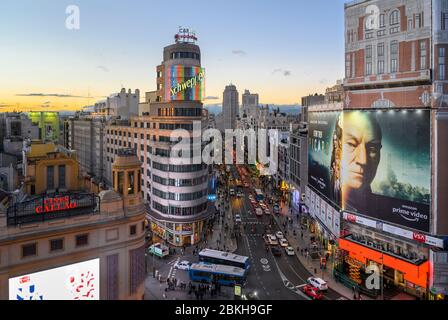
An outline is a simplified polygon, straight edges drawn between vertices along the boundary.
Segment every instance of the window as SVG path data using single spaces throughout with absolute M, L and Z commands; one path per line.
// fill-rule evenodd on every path
M 51 252 L 58 251 L 63 249 L 63 239 L 52 239 L 54 240 L 50 240 L 50 250 Z
M 351 61 L 350 57 L 351 58 L 350 54 L 347 54 L 346 57 L 346 77 L 349 78 L 351 77 Z
M 383 74 L 384 72 L 384 43 L 379 43 L 377 47 L 378 62 L 377 71 L 378 74 Z
M 395 25 L 400 23 L 400 15 L 398 10 L 394 10 L 390 15 L 390 25 Z
M 137 226 L 135 225 L 131 225 L 130 228 L 130 236 L 132 236 L 136 235 L 137 231 Z
M 134 186 L 135 179 L 134 174 L 133 172 L 128 172 L 128 194 L 133 195 L 135 191 Z
M 366 46 L 366 67 L 365 74 L 367 75 L 371 75 L 372 73 L 372 46 L 370 45 L 368 46 Z
M 32 243 L 30 244 L 22 245 L 22 258 L 30 257 L 32 256 L 36 256 L 37 254 L 37 243 Z
M 54 188 L 54 166 L 48 166 L 47 169 L 47 189 L 49 190 L 53 190 Z
M 385 14 L 380 14 L 379 21 L 379 26 L 380 28 L 384 28 L 385 26 Z
M 76 247 L 87 246 L 88 244 L 88 234 L 83 234 L 81 235 L 77 235 L 76 238 Z
M 366 65 L 366 75 L 372 75 L 372 64 L 371 62 L 367 62 Z
M 378 74 L 384 74 L 384 60 L 379 60 L 378 63 Z
M 439 56 L 438 60 L 439 68 L 439 80 L 446 80 L 446 49 L 444 48 L 439 48 Z
M 379 45 L 378 43 L 378 57 L 384 57 L 384 43 L 380 43 Z
M 390 46 L 391 56 L 391 62 L 390 71 L 391 73 L 395 73 L 398 72 L 398 41 L 392 41 Z
M 441 15 L 441 30 L 447 30 L 448 24 L 448 13 L 446 12 L 442 12 Z
M 426 45 L 426 41 L 421 41 L 420 44 L 420 69 L 423 70 L 427 68 L 426 60 L 427 54 Z
M 66 167 L 65 165 L 61 165 L 58 167 L 59 181 L 59 188 L 65 188 L 66 186 Z

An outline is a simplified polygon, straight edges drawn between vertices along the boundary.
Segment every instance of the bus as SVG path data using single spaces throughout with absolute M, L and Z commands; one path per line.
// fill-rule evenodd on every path
M 239 285 L 244 286 L 246 282 L 245 270 L 237 267 L 204 263 L 198 263 L 196 264 L 192 264 L 189 270 L 189 276 L 191 281 L 205 283 L 218 283 L 224 286 L 232 286 Z
M 264 199 L 264 195 L 260 189 L 256 189 L 255 191 L 256 197 L 255 197 L 257 201 L 263 201 Z
M 232 253 L 225 252 L 209 249 L 203 249 L 199 254 L 199 261 L 201 262 L 213 264 L 224 265 L 241 268 L 244 270 L 248 270 L 250 266 L 249 261 L 249 257 L 237 255 Z

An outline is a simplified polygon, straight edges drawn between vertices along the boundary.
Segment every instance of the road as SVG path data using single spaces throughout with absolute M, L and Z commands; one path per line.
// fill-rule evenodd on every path
M 297 256 L 287 256 L 283 247 L 281 257 L 274 257 L 270 250 L 266 251 L 265 242 L 263 238 L 266 226 L 271 225 L 271 234 L 281 230 L 271 215 L 264 215 L 258 218 L 253 211 L 248 195 L 253 192 L 257 181 L 251 178 L 250 187 L 243 189 L 244 197 L 231 197 L 231 213 L 227 219 L 233 219 L 237 213 L 241 216 L 242 222 L 238 233 L 237 242 L 238 247 L 236 253 L 250 258 L 251 265 L 247 279 L 247 285 L 242 289 L 245 294 L 256 292 L 259 299 L 264 300 L 311 300 L 300 290 L 306 283 L 306 279 L 312 275 L 300 262 Z M 193 255 L 193 248 L 188 248 L 181 256 L 180 252 L 163 260 L 148 256 L 147 263 L 148 277 L 146 281 L 146 291 L 145 296 L 149 299 L 163 299 L 165 283 L 159 283 L 153 276 L 153 267 L 158 270 L 164 279 L 173 277 L 184 283 L 189 283 L 188 272 L 174 269 L 174 264 L 178 261 L 184 260 L 197 263 L 198 257 Z M 184 291 L 177 290 L 165 293 L 170 298 L 187 300 L 195 298 Z M 226 300 L 234 300 L 233 288 L 223 288 L 223 292 L 213 299 Z M 333 300 L 340 298 L 339 294 L 330 288 L 324 295 L 324 299 Z M 231 173 L 234 179 L 240 178 L 236 166 L 231 166 Z
M 247 227 L 241 229 L 241 236 L 238 240 L 238 249 L 236 253 L 250 257 L 252 265 L 248 278 L 248 284 L 247 289 L 257 291 L 258 295 L 261 299 L 300 300 L 309 299 L 300 289 L 296 290 L 296 286 L 303 287 L 306 283 L 306 279 L 312 276 L 309 272 L 300 262 L 296 256 L 287 256 L 283 248 L 282 257 L 274 257 L 270 251 L 266 252 L 263 236 L 265 232 L 265 226 L 271 224 L 271 234 L 281 230 L 270 215 L 265 215 L 262 217 L 257 217 L 253 212 L 248 196 L 253 191 L 253 187 L 250 188 L 244 188 L 244 197 L 240 198 L 234 197 L 231 202 L 232 206 L 232 210 L 234 214 L 240 214 L 242 218 L 242 225 Z M 324 295 L 324 299 L 332 300 L 340 298 L 339 294 L 333 290 L 329 289 Z M 234 165 L 231 170 L 234 178 L 240 178 L 237 170 Z M 251 180 L 250 186 L 256 186 L 255 181 Z M 272 208 L 270 210 L 272 214 Z

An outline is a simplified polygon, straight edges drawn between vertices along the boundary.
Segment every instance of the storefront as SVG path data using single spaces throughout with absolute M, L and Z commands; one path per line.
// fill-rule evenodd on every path
M 204 224 L 203 220 L 198 222 L 190 223 L 166 223 L 162 222 L 158 223 L 152 222 L 151 227 L 155 238 L 154 242 L 166 240 L 169 244 L 178 247 L 193 245 L 195 245 L 200 242 L 200 235 L 203 229 Z
M 372 243 L 364 244 L 358 243 L 350 235 L 340 240 L 339 245 L 343 257 L 341 269 L 349 278 L 363 287 L 365 287 L 367 277 L 371 275 L 366 272 L 367 267 L 373 265 L 377 267 L 381 275 L 383 286 L 383 291 L 393 290 L 394 291 L 404 292 L 418 298 L 422 298 L 426 296 L 428 286 L 429 268 L 429 263 L 426 259 L 418 260 L 409 260 L 374 248 Z

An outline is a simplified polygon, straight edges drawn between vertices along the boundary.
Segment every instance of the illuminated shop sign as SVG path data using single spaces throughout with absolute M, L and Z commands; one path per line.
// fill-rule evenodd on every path
M 175 39 L 176 43 L 182 42 L 187 43 L 195 43 L 198 39 L 196 35 L 195 31 L 191 30 L 187 28 L 179 27 L 179 31 L 178 34 L 175 35 Z
M 68 210 L 77 208 L 77 202 L 74 200 L 71 201 L 69 196 L 64 196 L 66 197 L 51 198 L 45 199 L 44 198 L 43 205 L 37 206 L 35 210 L 37 214 L 47 213 L 52 212 Z
M 99 300 L 100 296 L 100 287 L 99 283 L 100 275 L 99 259 L 92 260 L 34 273 L 29 274 L 9 279 L 9 300 Z
M 398 236 L 424 244 L 441 248 L 444 248 L 444 243 L 442 239 L 437 238 L 433 237 L 417 232 L 415 232 L 390 225 L 379 222 L 369 219 L 345 212 L 343 214 L 343 219 L 349 222 L 369 227 Z
M 199 84 L 203 82 L 204 78 L 204 73 L 202 70 L 198 75 L 182 83 L 178 83 L 177 86 L 171 88 L 171 96 L 174 96 L 190 88 L 194 88 Z
M 76 192 L 68 194 L 61 194 L 43 195 L 34 197 L 29 200 L 17 203 L 8 207 L 7 212 L 7 225 L 15 225 L 39 222 L 56 219 L 67 218 L 74 216 L 96 214 L 100 209 L 100 203 L 98 195 L 91 193 Z

